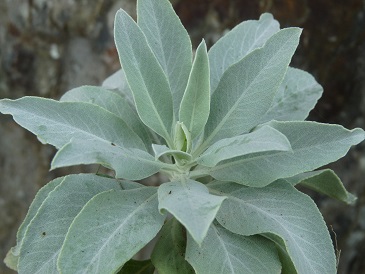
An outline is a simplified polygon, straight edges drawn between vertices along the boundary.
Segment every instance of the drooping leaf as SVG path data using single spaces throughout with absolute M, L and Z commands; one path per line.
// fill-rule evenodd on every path
M 77 175 L 69 175 L 52 191 L 48 195 L 38 210 L 37 213 L 28 226 L 20 251 L 19 266 L 19 273 L 29 274 L 27 273 L 41 274 L 58 273 L 56 265 L 58 255 L 59 255 L 65 236 L 71 223 L 82 208 L 92 197 L 101 192 L 112 189 L 127 189 L 140 187 L 140 184 L 124 181 L 119 181 L 115 179 L 110 179 L 90 174 L 79 174 Z
M 125 97 L 123 97 L 117 93 L 106 89 L 102 87 L 94 86 L 80 86 L 82 87 L 75 88 L 67 92 L 61 97 L 60 101 L 71 102 L 82 102 L 91 103 L 99 106 L 111 112 L 120 118 L 143 140 L 146 147 L 149 147 L 151 143 L 150 135 L 144 124 L 142 123 L 137 114 L 132 108 Z
M 117 274 L 153 274 L 155 270 L 155 268 L 150 260 L 139 261 L 135 260 L 131 259 L 133 260 L 129 260 Z
M 205 141 L 202 146 L 204 148 L 211 143 L 221 139 L 231 137 L 248 132 L 260 122 L 262 117 L 268 110 L 278 87 L 284 76 L 292 56 L 298 44 L 301 30 L 297 28 L 288 28 L 282 30 L 270 37 L 264 47 L 256 50 L 252 52 L 237 63 L 229 67 L 223 75 L 216 90 L 213 94 L 211 100 L 211 112 L 205 130 Z
M 156 0 L 139 0 L 137 3 L 137 12 L 138 24 L 145 35 L 148 43 L 167 77 L 171 89 L 175 115 L 177 115 L 187 82 L 192 64 L 192 48 L 190 39 L 188 34 L 172 7 L 170 1 L 166 0 L 154 1 Z
M 212 167 L 224 160 L 249 154 L 267 151 L 290 151 L 291 147 L 287 138 L 280 132 L 269 126 L 264 126 L 250 133 L 220 140 L 215 143 L 206 150 L 197 160 L 198 163 L 205 166 Z
M 122 119 L 98 106 L 82 102 L 59 102 L 54 100 L 36 97 L 25 97 L 15 100 L 4 99 L 0 101 L 0 111 L 5 114 L 11 114 L 16 122 L 36 135 L 41 142 L 50 144 L 59 149 L 66 144 L 73 138 L 78 140 L 91 139 L 98 139 L 112 142 L 123 147 L 133 148 L 146 149 L 142 141 L 135 132 L 134 133 Z
M 280 178 L 284 178 L 292 176 L 318 168 L 324 165 L 337 160 L 345 155 L 352 146 L 357 144 L 364 140 L 365 136 L 364 131 L 358 128 L 353 130 L 348 130 L 338 125 L 332 125 L 306 121 L 294 121 L 290 122 L 272 122 L 267 124 L 279 131 L 287 137 L 292 147 L 292 151 L 285 152 L 265 153 L 259 153 L 252 155 L 248 155 L 225 161 L 205 172 L 218 180 L 231 181 L 255 187 L 262 187 Z
M 289 67 L 284 79 L 279 88 L 275 96 L 272 105 L 260 122 L 263 123 L 273 120 L 286 121 L 305 120 L 310 112 L 313 108 L 322 94 L 323 90 L 322 86 L 317 83 L 313 76 L 306 72 L 301 70 Z
M 214 44 L 209 51 L 209 56 L 211 76 L 210 80 L 211 84 L 211 92 L 215 91 L 222 76 L 228 67 L 239 61 L 248 54 L 257 48 L 262 47 L 267 40 L 275 33 L 279 31 L 279 23 L 275 20 L 271 14 L 266 13 L 261 15 L 259 20 L 253 20 L 245 21 L 235 27 Z
M 140 180 L 148 177 L 160 171 L 166 164 L 156 160 L 153 156 L 146 152 L 138 149 L 132 149 L 124 148 L 116 144 L 104 140 L 94 139 L 77 140 L 73 139 L 60 149 L 53 158 L 51 166 L 52 169 L 69 166 L 84 164 L 100 164 L 108 168 L 115 170 L 117 178 L 121 178 L 131 180 Z
M 357 198 L 352 194 L 347 191 L 340 179 L 335 173 L 335 172 L 329 169 L 321 170 L 303 173 L 289 178 L 281 179 L 293 185 L 299 184 L 323 194 L 327 195 L 332 198 L 342 201 L 348 204 L 354 204 Z
M 171 128 L 173 120 L 173 105 L 171 91 L 167 78 L 148 44 L 142 31 L 129 15 L 124 10 L 119 10 L 116 15 L 115 20 L 115 26 L 114 30 L 115 40 L 120 60 L 130 87 L 132 91 L 138 114 L 143 122 L 149 127 L 168 141 L 170 141 Z
M 229 231 L 217 224 L 213 223 L 210 227 L 208 233 L 200 248 L 188 234 L 186 255 L 186 259 L 194 268 L 197 273 L 231 274 L 246 273 L 262 274 L 275 273 L 279 274 L 281 269 L 280 262 L 274 244 L 260 236 L 243 236 L 235 234 Z
M 222 226 L 235 233 L 247 236 L 263 233 L 270 233 L 283 239 L 287 251 L 298 273 L 299 274 L 309 274 L 336 273 L 336 263 L 334 249 L 327 228 L 319 211 L 314 202 L 306 195 L 298 191 L 288 183 L 282 182 L 276 182 L 263 188 L 250 188 L 231 183 L 221 183 L 217 182 L 208 185 L 210 192 L 228 196 L 217 215 L 217 219 Z
M 197 49 L 193 66 L 189 78 L 188 84 L 181 102 L 179 114 L 179 120 L 185 124 L 193 139 L 199 135 L 203 130 L 208 118 L 210 110 L 210 96 L 209 63 L 205 41 L 203 40 Z
M 160 233 L 160 237 L 157 242 L 151 255 L 151 259 L 159 274 L 168 274 L 172 273 L 177 274 L 193 274 L 195 273 L 193 269 L 185 259 L 186 241 L 185 231 L 182 225 L 174 218 L 173 218 L 165 223 Z
M 192 236 L 195 241 L 199 244 L 203 241 L 205 237 L 210 225 L 214 219 L 221 204 L 225 198 L 218 196 L 209 194 L 208 188 L 197 181 L 181 179 L 183 180 L 165 183 L 160 186 L 158 190 L 159 210 L 161 211 L 166 210 L 172 214 L 180 223 L 184 225 L 187 230 Z
M 135 105 L 132 92 L 131 91 L 129 86 L 124 72 L 122 68 L 111 75 L 103 81 L 102 86 L 104 88 L 115 91 L 125 99 L 130 105 L 133 109 L 135 109 Z
M 70 227 L 64 242 L 58 261 L 58 267 L 61 273 L 66 274 L 83 273 L 94 274 L 105 273 L 113 273 L 116 271 L 128 261 L 143 247 L 156 236 L 163 224 L 165 217 L 159 213 L 157 206 L 158 203 L 157 198 L 156 188 L 152 187 L 144 187 L 133 190 L 121 191 L 111 190 L 98 194 L 88 202 L 77 216 Z

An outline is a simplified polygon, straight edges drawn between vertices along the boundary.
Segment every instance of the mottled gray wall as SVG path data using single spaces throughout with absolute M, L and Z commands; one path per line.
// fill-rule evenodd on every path
M 122 7 L 135 17 L 135 0 L 129 0 L 61 0 L 0 0 L 0 97 L 18 98 L 25 95 L 35 95 L 57 99 L 66 91 L 74 87 L 85 84 L 98 85 L 108 75 L 119 68 L 118 57 L 113 43 L 112 30 L 115 11 Z M 273 13 L 283 26 L 299 26 L 304 28 L 301 44 L 293 61 L 293 65 L 311 71 L 325 88 L 325 94 L 311 115 L 311 119 L 324 122 L 340 123 L 349 128 L 358 126 L 365 128 L 365 5 L 363 0 L 334 1 L 324 0 L 262 0 L 258 1 L 220 0 L 174 0 L 173 4 L 192 37 L 195 47 L 203 36 L 210 45 L 227 29 L 246 19 L 257 19 L 260 13 L 268 11 Z M 66 169 L 48 172 L 50 161 L 54 152 L 52 147 L 41 145 L 34 136 L 19 127 L 7 116 L 0 116 L 0 259 L 4 257 L 6 252 L 15 242 L 16 230 L 37 190 L 54 177 L 72 172 L 87 171 L 96 171 L 96 167 Z M 339 274 L 365 273 L 363 256 L 365 249 L 365 146 L 361 145 L 345 158 L 332 166 L 350 190 L 359 196 L 358 202 L 353 208 L 317 195 L 313 196 L 320 207 L 328 224 L 332 225 L 337 235 L 338 245 L 342 250 Z M 13 273 L 7 270 L 0 262 L 0 273 Z

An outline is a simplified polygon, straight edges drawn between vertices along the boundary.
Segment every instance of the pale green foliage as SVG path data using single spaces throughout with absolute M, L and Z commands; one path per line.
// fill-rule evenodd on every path
M 229 32 L 208 50 L 203 39 L 193 58 L 190 39 L 168 0 L 137 0 L 138 23 L 121 9 L 115 16 L 115 40 L 122 68 L 103 82 L 102 87 L 84 86 L 68 91 L 59 101 L 34 97 L 0 101 L 0 111 L 4 114 L 11 114 L 16 122 L 36 135 L 41 142 L 53 145 L 58 151 L 51 164 L 51 169 L 80 164 L 99 164 L 114 171 L 115 179 L 93 174 L 71 175 L 53 180 L 38 192 L 17 235 L 17 242 L 4 260 L 7 265 L 20 273 L 139 273 L 152 274 L 156 269 L 160 274 L 181 273 L 247 273 L 332 274 L 336 272 L 335 252 L 324 221 L 314 202 L 295 188 L 298 184 L 350 204 L 357 199 L 345 189 L 340 179 L 330 169 L 312 171 L 343 157 L 351 147 L 363 141 L 365 137 L 363 129 L 348 130 L 341 126 L 304 121 L 322 93 L 322 88 L 309 73 L 288 67 L 299 41 L 301 30 L 297 28 L 279 29 L 279 23 L 269 14 L 263 14 L 260 19 L 243 22 Z M 132 257 L 155 238 L 151 260 L 137 261 Z M 160 172 L 158 186 L 147 186 L 133 181 L 147 178 Z

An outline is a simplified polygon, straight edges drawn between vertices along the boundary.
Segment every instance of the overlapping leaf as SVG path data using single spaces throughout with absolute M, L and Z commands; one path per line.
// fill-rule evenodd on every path
M 280 132 L 269 126 L 264 126 L 250 133 L 220 140 L 215 143 L 206 150 L 197 160 L 198 163 L 205 166 L 212 167 L 224 160 L 249 154 L 267 151 L 290 151 L 291 147 L 287 138 Z
M 194 268 L 197 273 L 234 274 L 248 273 L 263 274 L 272 273 L 280 274 L 281 266 L 274 244 L 267 240 L 259 236 L 253 236 L 247 237 L 235 234 L 221 227 L 220 225 L 213 223 L 210 227 L 207 236 L 200 247 L 188 234 L 187 242 L 186 259 Z
M 58 260 L 58 267 L 61 273 L 65 274 L 84 273 L 113 273 L 133 257 L 137 251 L 138 251 L 156 236 L 163 224 L 165 217 L 159 213 L 157 206 L 158 203 L 157 198 L 156 188 L 150 187 L 144 187 L 133 190 L 120 191 L 112 190 L 100 193 L 90 200 L 76 217 L 69 229 Z
M 209 228 L 217 213 L 222 202 L 226 198 L 209 194 L 208 190 L 204 184 L 191 180 L 184 180 L 184 178 L 180 181 L 176 181 L 162 184 L 158 189 L 159 209 L 169 211 L 179 222 L 183 224 L 198 244 L 202 242 Z
M 216 90 L 213 94 L 211 100 L 211 112 L 205 130 L 205 140 L 202 147 L 205 148 L 211 143 L 221 139 L 235 136 L 240 134 L 249 132 L 253 127 L 257 126 L 269 108 L 271 104 L 277 89 L 283 79 L 292 56 L 298 44 L 301 30 L 297 28 L 288 28 L 282 30 L 270 37 L 264 47 L 256 50 L 252 52 L 237 63 L 229 67 L 222 77 Z
M 180 122 L 184 123 L 191 135 L 192 140 L 199 135 L 203 130 L 208 118 L 210 110 L 210 102 L 209 63 L 205 41 L 203 40 L 197 49 L 192 69 L 189 78 L 188 84 L 181 102 L 179 114 L 179 118 Z
M 133 109 L 135 109 L 135 105 L 132 92 L 131 91 L 129 86 L 124 72 L 123 69 L 120 69 L 114 73 L 104 80 L 101 87 L 111 90 L 115 91 L 125 99 L 130 105 Z
M 37 213 L 28 226 L 20 251 L 19 270 L 20 274 L 36 273 L 41 274 L 57 273 L 56 262 L 69 226 L 76 216 L 87 202 L 98 193 L 112 189 L 126 189 L 140 187 L 140 185 L 136 183 L 105 178 L 90 174 L 80 174 L 78 175 L 69 175 L 52 191 L 48 195 L 38 210 Z
M 151 260 L 147 260 L 141 261 L 135 260 L 131 259 L 133 260 L 128 261 L 123 267 L 117 274 L 129 274 L 133 273 L 140 274 L 154 274 L 155 268 L 152 264 Z
M 336 263 L 333 246 L 327 228 L 317 207 L 313 201 L 307 196 L 298 191 L 288 183 L 282 182 L 276 182 L 263 188 L 250 188 L 231 183 L 216 183 L 208 185 L 211 192 L 217 191 L 217 193 L 228 196 L 217 215 L 217 219 L 222 226 L 235 233 L 243 235 L 253 235 L 263 233 L 270 233 L 282 238 L 288 253 L 298 273 L 303 274 L 311 273 L 315 274 L 330 273 L 336 273 Z
M 95 139 L 102 140 L 114 143 L 122 147 L 146 149 L 142 141 L 138 136 L 122 119 L 98 106 L 82 102 L 59 102 L 54 100 L 36 97 L 24 97 L 15 101 L 6 99 L 0 101 L 0 111 L 5 114 L 11 114 L 16 122 L 36 135 L 44 143 L 48 143 L 55 146 L 56 148 L 60 148 L 66 144 L 73 138 L 78 140 L 91 139 Z
M 119 10 L 116 15 L 115 20 L 115 27 L 114 32 L 116 44 L 120 60 L 130 87 L 131 88 L 138 113 L 142 121 L 154 131 L 164 137 L 167 141 L 171 141 L 171 128 L 173 120 L 173 105 L 170 87 L 167 79 L 161 67 L 147 42 L 146 38 L 142 31 L 129 15 L 124 10 Z
M 169 0 L 139 0 L 137 3 L 137 12 L 138 24 L 145 35 L 148 43 L 167 77 L 171 89 L 175 115 L 177 115 L 182 97 L 187 83 L 191 67 L 192 57 L 192 49 L 189 35 L 174 11 Z
M 252 155 L 248 155 L 225 161 L 218 165 L 208 170 L 201 170 L 202 173 L 206 172 L 218 180 L 231 181 L 251 186 L 260 187 L 267 185 L 277 179 L 289 177 L 318 168 L 324 165 L 337 160 L 345 155 L 352 146 L 357 144 L 364 140 L 365 136 L 363 129 L 347 130 L 341 126 L 302 121 L 292 122 L 271 122 L 269 125 L 279 131 L 287 137 L 292 147 L 292 151 L 271 153 L 259 153 Z
M 239 61 L 248 54 L 257 48 L 262 47 L 267 40 L 274 34 L 279 31 L 279 23 L 275 20 L 271 14 L 266 13 L 261 15 L 259 20 L 252 20 L 243 22 L 235 27 L 214 44 L 209 51 L 209 56 L 211 76 L 210 80 L 211 84 L 211 92 L 215 91 L 222 76 L 228 67 Z
M 313 108 L 322 94 L 323 90 L 322 86 L 317 83 L 313 76 L 306 72 L 301 70 L 289 67 L 284 79 L 279 88 L 275 96 L 272 104 L 270 108 L 262 118 L 261 123 L 267 122 L 273 120 L 286 121 L 305 120 L 310 112 Z
M 160 233 L 160 236 L 155 246 L 151 256 L 151 259 L 159 274 L 168 274 L 172 273 L 181 274 L 193 274 L 195 273 L 193 269 L 185 259 L 186 241 L 186 233 L 183 227 L 175 218 L 171 218 L 170 220 L 165 223 Z
M 122 147 L 116 144 L 104 140 L 92 139 L 81 140 L 73 139 L 60 149 L 56 154 L 52 162 L 51 167 L 53 169 L 68 166 L 84 164 L 100 164 L 108 168 L 115 170 L 117 178 L 122 178 L 130 180 L 140 180 L 148 177 L 160 171 L 162 167 L 167 166 L 167 164 L 155 160 L 153 156 L 146 152 L 138 149 L 130 149 Z

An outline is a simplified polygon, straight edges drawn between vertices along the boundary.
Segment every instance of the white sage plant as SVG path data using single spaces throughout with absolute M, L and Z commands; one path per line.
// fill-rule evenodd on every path
M 344 156 L 352 146 L 362 142 L 365 137 L 363 129 L 348 130 L 339 125 L 304 121 L 322 94 L 322 88 L 309 73 L 288 66 L 298 44 L 301 32 L 299 28 L 281 28 L 271 14 L 263 14 L 260 19 L 243 22 L 222 37 L 208 50 L 203 39 L 193 56 L 190 38 L 168 0 L 137 0 L 137 23 L 122 9 L 115 16 L 115 41 L 122 69 L 107 79 L 102 86 L 84 86 L 68 91 L 59 101 L 36 97 L 25 97 L 15 100 L 4 99 L 0 101 L 0 112 L 12 115 L 17 123 L 36 135 L 42 143 L 53 145 L 58 150 L 51 164 L 51 169 L 82 164 L 99 164 L 115 172 L 114 178 L 93 174 L 74 174 L 52 180 L 38 192 L 17 234 L 17 242 L 5 259 L 6 265 L 23 274 L 128 273 L 157 273 L 162 274 L 183 273 L 247 273 L 336 274 L 336 256 L 329 232 L 319 211 L 312 199 L 295 188 L 298 184 L 350 204 L 357 199 L 346 191 L 340 179 L 330 169 L 314 170 Z M 149 259 L 144 261 L 134 260 L 134 256 L 155 237 L 157 241 Z M 148 186 L 136 181 L 149 177 L 161 173 L 159 186 Z

